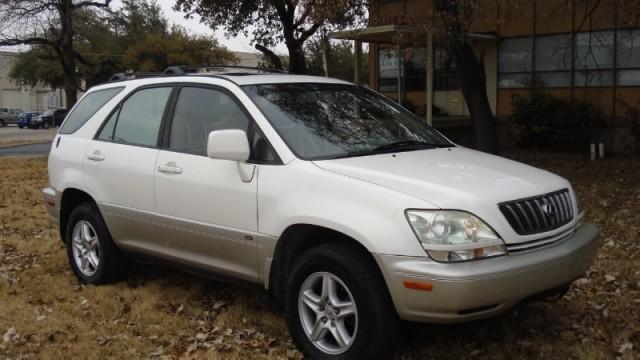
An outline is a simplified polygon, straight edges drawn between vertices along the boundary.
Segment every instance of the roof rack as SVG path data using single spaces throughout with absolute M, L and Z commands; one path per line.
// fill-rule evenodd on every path
M 120 72 L 122 73 L 117 73 L 113 75 L 109 78 L 109 82 L 115 82 L 136 79 L 155 77 L 163 76 L 163 73 L 151 72 Z
M 286 73 L 284 70 L 276 69 L 259 68 L 253 67 L 229 65 L 207 65 L 205 66 L 172 66 L 167 68 L 163 73 L 166 76 L 175 76 L 192 74 L 213 75 L 218 75 L 222 74 L 229 75 L 241 75 L 273 73 Z
M 136 79 L 167 76 L 203 75 L 251 75 L 275 73 L 286 73 L 285 71 L 277 69 L 256 68 L 254 67 L 227 65 L 208 65 L 204 66 L 171 66 L 167 68 L 162 72 L 122 72 L 114 74 L 109 78 L 109 82 L 116 82 Z

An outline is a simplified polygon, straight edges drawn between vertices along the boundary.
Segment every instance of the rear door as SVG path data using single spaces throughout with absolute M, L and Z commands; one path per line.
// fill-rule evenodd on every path
M 154 173 L 162 125 L 168 103 L 174 86 L 164 84 L 160 86 L 145 87 L 136 89 L 121 102 L 108 117 L 95 139 L 91 141 L 86 151 L 84 163 L 85 183 L 98 202 L 114 240 L 122 246 L 142 250 L 154 246 L 154 236 L 158 231 L 157 220 L 154 216 L 155 209 L 154 190 Z
M 170 244 L 172 255 L 196 266 L 252 281 L 257 280 L 256 251 L 257 213 L 257 176 L 246 182 L 241 179 L 236 161 L 212 159 L 206 156 L 208 134 L 213 130 L 234 129 L 248 130 L 250 117 L 232 93 L 222 87 L 198 85 L 184 85 L 177 90 L 172 119 L 165 138 L 165 147 L 159 151 L 155 175 L 157 209 L 167 230 L 162 237 L 163 244 Z

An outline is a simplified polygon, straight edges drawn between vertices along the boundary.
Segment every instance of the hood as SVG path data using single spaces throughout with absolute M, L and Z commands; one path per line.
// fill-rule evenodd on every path
M 389 188 L 418 198 L 440 208 L 472 211 L 488 205 L 493 206 L 501 202 L 533 196 L 571 187 L 566 180 L 549 172 L 497 156 L 461 147 L 430 149 L 330 160 L 314 161 L 315 165 L 325 170 L 355 178 Z

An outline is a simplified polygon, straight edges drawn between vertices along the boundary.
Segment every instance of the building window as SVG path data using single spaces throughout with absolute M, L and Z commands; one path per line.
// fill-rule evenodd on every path
M 640 29 L 636 29 L 632 30 L 619 30 L 617 40 L 617 62 L 616 60 L 617 69 L 616 80 L 618 85 L 625 86 L 636 86 L 640 85 Z
M 614 48 L 614 36 L 612 31 L 603 31 L 599 32 L 577 33 L 575 39 L 575 78 L 574 86 L 579 87 L 604 86 L 611 86 L 613 82 L 612 70 L 613 66 Z
M 442 48 L 436 48 L 434 51 L 434 70 L 433 74 L 434 78 L 433 83 L 433 87 L 435 91 L 442 91 L 459 90 L 460 88 L 458 80 L 458 72 L 454 62 L 448 57 L 447 50 Z
M 413 48 L 407 48 L 403 50 L 404 63 L 405 89 L 407 91 L 425 91 L 426 87 L 426 48 L 411 47 Z
M 402 63 L 398 64 L 397 50 L 389 48 L 379 50 L 379 90 L 383 92 L 393 92 L 397 91 L 398 75 L 398 66 L 402 66 L 400 70 L 403 86 L 405 91 L 425 91 L 426 75 L 426 53 L 425 48 L 416 48 L 409 48 L 401 49 Z
M 532 63 L 531 59 L 532 49 L 532 42 L 530 38 L 509 38 L 504 40 L 500 43 L 499 62 L 499 67 L 498 86 L 501 88 L 524 88 L 530 86 L 531 80 L 531 69 Z
M 548 88 L 551 87 L 569 87 L 571 84 L 571 34 L 561 34 L 563 35 L 544 36 L 536 37 L 535 42 L 536 49 L 535 62 L 535 86 Z
M 399 63 L 396 49 L 387 48 L 385 49 L 380 49 L 378 58 L 379 64 L 379 91 L 384 92 L 393 92 L 397 91 L 398 77 L 398 69 Z

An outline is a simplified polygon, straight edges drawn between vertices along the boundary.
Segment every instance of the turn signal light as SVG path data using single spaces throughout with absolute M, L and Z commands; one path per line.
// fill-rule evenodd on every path
M 409 289 L 425 291 L 432 291 L 433 287 L 431 283 L 424 282 L 420 282 L 409 280 L 404 280 L 403 283 L 404 287 Z

